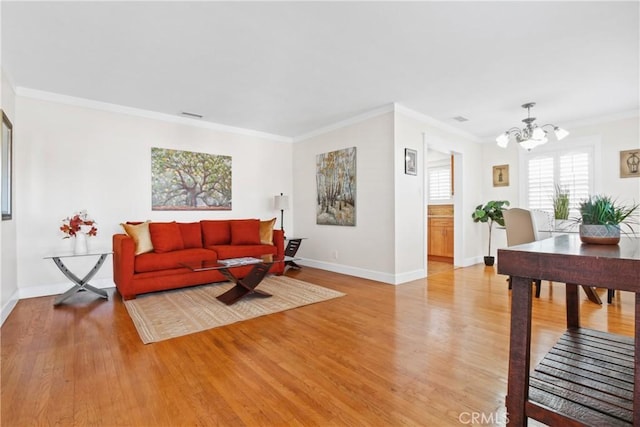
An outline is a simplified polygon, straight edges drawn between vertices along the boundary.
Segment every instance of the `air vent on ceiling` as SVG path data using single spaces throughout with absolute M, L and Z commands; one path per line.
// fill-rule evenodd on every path
M 182 111 L 184 112 L 181 112 L 182 115 L 195 118 L 202 118 L 203 116 L 199 114 L 195 113 L 187 112 Z
M 452 120 L 455 120 L 459 122 L 465 122 L 470 120 L 462 116 L 456 116 L 452 118 L 454 119 Z

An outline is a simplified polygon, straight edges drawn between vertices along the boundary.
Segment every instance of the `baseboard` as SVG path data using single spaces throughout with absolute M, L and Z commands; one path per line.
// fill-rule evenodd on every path
M 53 284 L 22 288 L 18 290 L 20 299 L 57 295 L 64 293 L 74 285 L 70 282 L 62 282 Z M 116 287 L 112 278 L 102 278 L 100 279 L 93 279 L 89 282 L 94 287 L 103 289 Z
M 482 263 L 484 263 L 484 257 L 482 256 L 477 256 L 479 257 L 466 258 L 463 262 L 463 264 L 459 266 L 462 267 L 466 267 L 477 264 Z
M 19 300 L 19 293 L 17 289 L 11 296 L 6 304 L 2 308 L 0 312 L 0 327 L 8 317 L 17 304 Z
M 426 277 L 426 273 L 423 269 L 396 275 L 349 266 L 308 259 L 301 259 L 296 261 L 299 265 L 312 267 L 347 275 L 373 280 L 387 284 L 396 285 L 415 280 L 421 279 Z

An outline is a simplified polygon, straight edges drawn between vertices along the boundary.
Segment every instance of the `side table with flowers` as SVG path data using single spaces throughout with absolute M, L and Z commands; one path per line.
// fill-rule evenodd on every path
M 88 253 L 87 240 L 87 236 L 97 236 L 97 224 L 94 220 L 90 218 L 86 210 L 81 210 L 73 215 L 62 220 L 62 225 L 59 229 L 66 235 L 62 238 L 74 238 L 74 254 L 79 255 Z
M 108 294 L 104 289 L 96 288 L 88 283 L 92 279 L 102 266 L 108 255 L 112 254 L 112 251 L 95 249 L 89 252 L 87 245 L 87 237 L 97 236 L 97 225 L 95 221 L 90 218 L 86 210 L 82 210 L 62 220 L 62 224 L 59 229 L 66 235 L 62 238 L 74 238 L 74 251 L 72 255 L 67 252 L 45 256 L 44 259 L 52 259 L 55 264 L 62 273 L 73 283 L 73 287 L 57 297 L 54 302 L 54 306 L 58 306 L 73 295 L 81 291 L 89 291 L 103 298 L 108 300 Z M 68 258 L 78 258 L 91 257 L 98 256 L 98 260 L 85 276 L 81 278 L 74 273 L 64 264 L 63 259 Z

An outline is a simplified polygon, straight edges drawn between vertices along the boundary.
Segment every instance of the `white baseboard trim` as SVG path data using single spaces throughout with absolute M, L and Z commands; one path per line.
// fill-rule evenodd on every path
M 305 267 L 306 266 L 312 267 L 347 275 L 373 280 L 387 284 L 396 285 L 408 282 L 414 280 L 421 279 L 426 277 L 426 273 L 423 269 L 397 275 L 396 275 L 355 267 L 308 259 L 301 259 L 295 262 Z
M 413 281 L 417 280 L 426 279 L 428 273 L 424 269 L 421 269 L 410 272 L 402 273 L 396 275 L 396 285 L 404 284 Z
M 61 282 L 59 283 L 21 288 L 19 290 L 19 298 L 22 299 L 46 296 L 63 294 L 74 285 L 70 282 Z M 115 284 L 111 278 L 104 278 L 100 279 L 93 279 L 89 282 L 94 287 L 103 289 L 115 287 Z
M 8 317 L 17 304 L 19 300 L 19 292 L 17 289 L 11 296 L 7 302 L 2 308 L 0 312 L 0 327 Z
M 482 256 L 477 256 L 479 257 L 467 258 L 465 259 L 460 267 L 466 267 L 477 264 L 482 263 L 484 263 L 484 257 Z

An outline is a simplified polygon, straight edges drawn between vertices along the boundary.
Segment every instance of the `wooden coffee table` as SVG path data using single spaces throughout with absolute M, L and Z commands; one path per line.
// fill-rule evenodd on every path
M 229 306 L 248 295 L 254 295 L 265 298 L 273 296 L 256 288 L 262 281 L 267 274 L 274 263 L 282 263 L 294 261 L 296 259 L 288 256 L 278 257 L 271 255 L 265 255 L 260 257 L 251 257 L 237 258 L 228 260 L 206 261 L 202 261 L 186 263 L 181 264 L 195 272 L 200 271 L 215 270 L 219 270 L 227 279 L 236 285 L 216 298 Z M 233 273 L 234 268 L 253 266 L 250 272 L 244 277 L 239 280 Z

